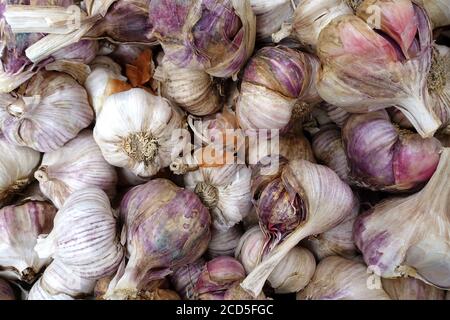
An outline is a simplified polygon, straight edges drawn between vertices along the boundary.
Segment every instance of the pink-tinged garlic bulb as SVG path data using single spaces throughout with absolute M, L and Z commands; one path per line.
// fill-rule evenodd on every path
M 162 179 L 156 179 L 130 190 L 125 196 L 122 201 L 120 210 L 122 219 L 125 225 L 127 236 L 127 250 L 129 259 L 125 269 L 119 271 L 113 280 L 106 295 L 106 299 L 120 299 L 138 297 L 146 284 L 153 280 L 162 279 L 174 270 L 197 260 L 206 251 L 210 238 L 210 226 L 211 220 L 208 210 L 201 202 L 195 193 L 177 186 L 168 180 Z
M 12 279 L 20 280 L 32 283 L 39 271 L 51 261 L 46 257 L 39 257 L 34 250 L 39 235 L 49 233 L 53 227 L 53 221 L 57 209 L 47 202 L 35 201 L 28 201 L 22 204 L 14 205 L 5 207 L 0 210 L 0 249 L 0 274 Z
M 382 279 L 382 285 L 384 290 L 392 299 L 397 300 L 445 300 L 445 291 L 436 288 L 428 285 L 421 281 L 417 279 L 411 278 L 401 278 L 397 279 Z
M 294 160 L 281 168 L 281 174 L 273 176 L 273 180 L 268 183 L 263 181 L 265 187 L 254 186 L 254 200 L 260 220 L 260 224 L 267 238 L 267 244 L 265 249 L 267 253 L 262 261 L 248 276 L 242 284 L 243 288 L 255 296 L 260 292 L 266 280 L 282 258 L 302 240 L 310 236 L 322 233 L 335 227 L 343 221 L 350 215 L 354 207 L 355 198 L 349 186 L 340 180 L 336 173 L 327 167 L 311 163 L 304 160 Z M 261 181 L 257 182 L 261 186 Z
M 359 201 L 356 198 L 354 202 L 354 207 L 351 214 L 341 223 L 335 227 L 325 232 L 318 235 L 312 236 L 302 242 L 302 245 L 309 249 L 314 255 L 318 261 L 322 260 L 329 256 L 340 256 L 348 259 L 352 259 L 358 255 L 357 249 L 353 239 L 353 229 L 355 221 L 359 213 L 360 209 Z
M 252 53 L 254 49 L 256 30 L 256 20 L 248 0 L 204 0 L 186 1 L 178 0 L 174 1 L 152 0 L 150 4 L 150 13 L 149 17 L 154 26 L 152 34 L 160 41 L 167 58 L 177 66 L 190 69 L 202 70 L 214 77 L 225 78 L 237 75 Z
M 196 284 L 206 262 L 202 259 L 198 259 L 198 260 L 190 264 L 188 264 L 177 269 L 170 276 L 171 282 L 175 289 L 180 295 L 183 299 L 190 300 L 197 300 L 197 295 L 195 289 Z
M 184 150 L 189 138 L 188 133 L 183 128 L 184 124 L 181 112 L 171 106 L 167 100 L 153 95 L 142 89 L 132 89 L 127 91 L 111 95 L 106 99 L 103 109 L 109 112 L 100 112 L 94 131 L 94 137 L 101 150 L 106 161 L 115 166 L 130 169 L 135 175 L 145 178 L 153 176 L 161 169 L 169 166 Z
M 427 90 L 427 76 L 431 66 L 432 55 L 431 40 L 431 26 L 424 10 L 407 0 L 384 1 L 375 0 L 363 2 L 358 8 L 358 16 L 346 15 L 336 18 L 325 27 L 320 34 L 317 51 L 323 67 L 317 87 L 321 97 L 329 103 L 343 108 L 347 111 L 358 113 L 372 111 L 392 106 L 399 108 L 407 117 L 422 137 L 432 137 L 441 124 L 433 109 L 433 102 Z M 379 34 L 366 21 L 370 22 L 366 8 L 369 2 L 379 7 L 381 22 L 377 27 L 384 35 Z
M 40 258 L 52 258 L 59 261 L 75 275 L 85 279 L 96 280 L 113 273 L 117 270 L 123 256 L 123 249 L 117 233 L 117 224 L 107 195 L 101 189 L 89 187 L 76 191 L 69 196 L 55 218 L 53 230 L 47 235 L 43 235 L 38 241 L 35 250 Z
M 84 130 L 74 139 L 61 148 L 53 152 L 45 153 L 41 164 L 39 168 L 35 173 L 35 177 L 39 182 L 40 188 L 44 195 L 54 203 L 57 208 L 61 208 L 68 197 L 76 191 L 85 189 L 91 187 L 96 187 L 106 192 L 108 196 L 112 199 L 116 192 L 117 175 L 114 167 L 106 162 L 98 146 L 93 138 L 92 131 L 88 130 Z
M 15 300 L 16 300 L 16 298 L 13 290 L 11 286 L 7 281 L 0 278 L 0 301 Z
M 1 153 L 0 162 L 0 208 L 6 205 L 16 193 L 22 190 L 31 182 L 34 171 L 38 165 L 41 157 L 40 153 L 31 149 L 14 145 L 8 142 L 4 137 L 2 133 L 0 133 L 0 155 Z
M 4 136 L 12 143 L 22 146 L 26 146 L 41 152 L 47 152 L 59 149 L 66 143 L 77 136 L 80 131 L 90 125 L 94 117 L 94 113 L 88 101 L 86 90 L 71 77 L 66 74 L 55 72 L 40 72 L 27 83 L 25 92 L 21 94 L 2 94 L 0 109 L 0 121 Z
M 155 79 L 159 81 L 162 96 L 163 96 L 177 104 L 189 113 L 198 116 L 204 116 L 212 114 L 218 111 L 222 108 L 224 99 L 221 95 L 222 88 L 220 83 L 215 81 L 214 78 L 202 70 L 192 70 L 185 68 L 181 68 L 171 62 L 168 58 L 164 57 L 156 70 Z
M 196 193 L 202 202 L 210 211 L 212 218 L 214 227 L 219 230 L 225 231 L 237 224 L 246 216 L 251 209 L 252 204 L 251 185 L 251 170 L 246 165 L 238 164 L 224 164 L 220 166 L 202 166 L 196 171 L 189 172 L 184 176 L 184 180 L 186 188 Z
M 348 120 L 342 131 L 343 138 L 351 170 L 350 179 L 354 184 L 374 190 L 396 191 L 409 190 L 421 186 L 429 180 L 437 168 L 442 147 L 439 141 L 434 138 L 422 138 L 417 134 L 404 130 L 398 130 L 391 122 L 388 115 L 385 111 L 381 110 L 376 112 L 366 114 L 354 115 Z
M 370 273 L 364 264 L 342 258 L 343 257 L 331 256 L 321 261 L 318 265 L 312 280 L 306 288 L 297 294 L 297 300 L 390 300 L 390 296 L 382 289 L 381 280 L 378 276 Z
M 287 127 L 292 117 L 302 109 L 304 104 L 312 104 L 320 102 L 316 88 L 316 82 L 318 75 L 319 63 L 316 57 L 284 46 L 277 47 L 266 47 L 259 50 L 251 59 L 245 68 L 238 101 L 236 106 L 238 122 L 242 129 L 274 129 L 281 130 Z
M 243 233 L 240 226 L 235 226 L 227 230 L 223 231 L 213 228 L 211 234 L 211 240 L 208 246 L 207 252 L 210 258 L 215 258 L 221 256 L 234 256 L 235 250 L 239 243 L 241 237 Z
M 432 22 L 434 28 L 444 27 L 450 25 L 450 3 L 446 0 L 413 0 L 417 3 L 422 5 L 428 14 Z
M 410 276 L 424 281 L 429 284 L 449 290 L 450 286 L 450 213 L 449 209 L 450 193 L 449 183 L 450 173 L 450 148 L 444 148 L 439 165 L 433 176 L 424 189 L 418 193 L 407 197 L 391 199 L 381 203 L 357 219 L 354 228 L 354 236 L 356 244 L 362 253 L 365 261 L 376 273 L 384 278 L 396 278 L 404 276 Z
M 334 125 L 327 125 L 322 127 L 317 133 L 313 135 L 312 146 L 315 156 L 319 162 L 334 170 L 343 181 L 349 181 L 350 165 L 342 139 L 341 129 Z
M 195 289 L 196 293 L 198 296 L 199 300 L 224 300 L 224 295 L 227 289 L 229 289 L 233 284 L 242 280 L 245 278 L 245 271 L 240 262 L 233 258 L 228 256 L 220 256 L 206 263 L 203 268 L 198 279 Z

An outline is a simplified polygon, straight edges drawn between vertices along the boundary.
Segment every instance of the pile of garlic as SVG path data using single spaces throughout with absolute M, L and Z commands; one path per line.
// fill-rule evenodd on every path
M 449 0 L 198 0 L 188 1 L 146 0 L 55 0 L 29 1 L 1 0 L 0 5 L 0 285 L 0 300 L 67 300 L 90 299 L 121 300 L 276 300 L 287 296 L 301 300 L 443 300 L 450 295 L 450 13 Z

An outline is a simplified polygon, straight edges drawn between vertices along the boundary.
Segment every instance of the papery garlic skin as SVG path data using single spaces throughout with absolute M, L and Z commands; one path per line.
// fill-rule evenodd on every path
M 196 284 L 206 262 L 202 259 L 199 259 L 193 263 L 183 266 L 175 270 L 170 276 L 170 280 L 176 291 L 180 294 L 183 299 L 192 300 L 197 299 L 197 295 L 195 289 Z
M 0 120 L 3 134 L 12 143 L 22 146 L 26 146 L 41 152 L 47 152 L 57 150 L 69 141 L 77 136 L 80 131 L 90 125 L 94 116 L 93 111 L 89 104 L 85 89 L 71 77 L 65 74 L 56 72 L 40 72 L 30 80 L 23 95 L 19 95 L 7 104 L 2 104 L 0 108 Z
M 16 298 L 13 290 L 9 283 L 6 280 L 0 279 L 0 301 L 16 300 Z
M 315 103 L 320 101 L 316 88 L 316 80 L 318 76 L 319 62 L 314 56 L 285 47 L 266 47 L 259 50 L 251 59 L 245 69 L 241 86 L 240 95 L 236 105 L 236 112 L 239 124 L 242 129 L 272 129 L 281 130 L 286 128 L 295 112 L 296 105 L 302 103 Z
M 436 288 L 428 285 L 421 281 L 417 279 L 411 278 L 401 278 L 397 279 L 382 279 L 382 283 L 384 291 L 393 299 L 398 300 L 445 300 L 445 291 Z
M 396 278 L 404 276 L 409 276 L 420 279 L 439 288 L 450 289 L 450 232 L 448 227 L 450 222 L 448 209 L 450 196 L 448 182 L 450 171 L 450 149 L 444 147 L 438 168 L 431 179 L 422 191 L 408 197 L 390 199 L 377 205 L 373 209 L 357 218 L 354 228 L 354 234 L 355 242 L 362 253 L 365 261 L 377 274 L 385 278 Z
M 428 14 L 432 22 L 434 28 L 437 28 L 450 25 L 450 3 L 446 0 L 413 0 L 420 4 L 424 7 Z
M 220 110 L 223 105 L 223 97 L 221 97 L 221 86 L 208 74 L 202 70 L 193 70 L 185 68 L 181 68 L 172 63 L 168 58 L 164 57 L 157 69 L 155 75 L 155 79 L 159 81 L 161 88 L 161 95 L 177 104 L 189 113 L 198 116 L 204 116 L 212 114 Z
M 48 264 L 51 260 L 46 257 L 39 257 L 34 249 L 39 235 L 49 233 L 53 227 L 53 220 L 56 214 L 56 208 L 47 202 L 33 201 L 28 201 L 22 204 L 4 207 L 0 211 L 0 274 L 12 279 L 25 281 L 31 283 L 34 281 L 36 276 L 44 266 Z
M 342 128 L 345 124 L 348 119 L 351 115 L 351 114 L 341 108 L 327 103 L 323 103 L 321 106 L 327 113 L 328 117 L 339 127 Z M 402 113 L 399 111 L 398 109 L 398 113 Z
M 25 188 L 31 181 L 33 173 L 39 163 L 41 157 L 40 153 L 31 149 L 24 147 L 20 147 L 12 144 L 7 141 L 4 136 L 0 132 L 0 154 L 2 155 L 0 158 L 0 207 L 3 207 L 10 200 L 11 196 Z
M 238 223 L 247 215 L 251 208 L 251 171 L 246 165 L 234 164 L 225 164 L 220 167 L 200 167 L 197 171 L 189 172 L 184 176 L 184 180 L 186 188 L 193 191 L 198 195 L 205 206 L 209 209 L 212 216 L 214 227 L 221 231 L 225 231 Z
M 148 282 L 164 278 L 174 270 L 182 266 L 196 261 L 206 250 L 211 237 L 210 232 L 211 219 L 208 211 L 193 192 L 178 187 L 167 179 L 155 179 L 144 185 L 138 186 L 130 190 L 122 200 L 120 212 L 127 231 L 127 250 L 130 257 L 124 270 L 119 270 L 106 295 L 106 299 L 123 299 L 129 297 L 137 297 Z
M 55 218 L 53 231 L 39 239 L 35 249 L 39 256 L 45 258 L 51 257 L 58 260 L 76 275 L 85 279 L 96 280 L 115 272 L 123 256 L 123 249 L 117 234 L 117 224 L 113 214 L 109 200 L 104 191 L 90 187 L 72 193 L 67 199 Z
M 48 292 L 43 288 L 41 284 L 41 280 L 38 280 L 33 286 L 30 291 L 28 295 L 27 300 L 59 300 L 57 301 L 64 300 L 75 300 L 74 298 L 70 296 L 65 294 L 61 294 L 53 295 Z
M 367 271 L 367 267 L 363 264 L 335 256 L 331 256 L 321 261 L 318 265 L 315 273 L 309 285 L 302 291 L 297 294 L 297 300 L 390 300 L 388 294 L 382 289 L 381 280 L 378 276 L 371 274 Z
M 102 112 L 98 118 L 94 131 L 94 137 L 102 152 L 105 159 L 114 166 L 128 168 L 136 175 L 144 178 L 153 176 L 161 169 L 169 166 L 179 155 L 183 151 L 188 139 L 186 132 L 179 130 L 183 129 L 182 115 L 170 105 L 168 101 L 160 97 L 154 96 L 143 89 L 132 89 L 125 92 L 114 94 L 107 98 L 103 108 L 109 112 Z
M 243 233 L 240 226 L 235 226 L 225 231 L 221 231 L 213 228 L 211 234 L 211 240 L 208 246 L 207 252 L 209 257 L 214 258 L 221 256 L 234 256 L 235 251 L 238 244 Z
M 106 192 L 108 196 L 112 199 L 116 192 L 117 175 L 115 169 L 110 164 L 106 162 L 98 146 L 94 140 L 91 130 L 84 130 L 74 139 L 61 148 L 53 152 L 45 153 L 41 164 L 39 168 L 35 173 L 35 177 L 39 182 L 41 191 L 54 203 L 57 208 L 61 208 L 68 197 L 76 191 L 91 187 L 97 187 Z

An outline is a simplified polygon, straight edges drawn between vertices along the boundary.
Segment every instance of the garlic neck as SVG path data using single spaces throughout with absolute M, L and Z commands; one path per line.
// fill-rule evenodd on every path
M 215 208 L 218 202 L 218 192 L 217 188 L 211 185 L 204 182 L 199 182 L 196 186 L 194 191 L 199 197 L 203 204 L 209 209 Z
M 131 134 L 127 137 L 123 139 L 122 144 L 122 148 L 125 153 L 132 159 L 138 162 L 142 162 L 147 165 L 150 165 L 154 160 L 158 153 L 159 145 L 158 140 L 152 136 L 149 132 L 138 132 Z

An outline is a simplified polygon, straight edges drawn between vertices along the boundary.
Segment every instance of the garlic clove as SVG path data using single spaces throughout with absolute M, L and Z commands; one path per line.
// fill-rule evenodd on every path
M 13 290 L 9 283 L 6 280 L 0 279 L 0 301 L 15 300 L 16 300 L 16 298 Z
M 0 273 L 9 278 L 25 281 L 31 283 L 34 281 L 36 276 L 44 266 L 48 264 L 51 260 L 46 257 L 39 257 L 34 250 L 39 235 L 49 233 L 53 227 L 53 219 L 56 213 L 56 208 L 47 202 L 35 201 L 27 201 L 22 204 L 4 207 L 0 211 L 0 269 Z
M 445 300 L 445 291 L 438 289 L 428 285 L 421 281 L 413 278 L 400 278 L 398 279 L 382 279 L 382 285 L 384 290 L 392 299 L 399 300 Z
M 46 153 L 39 168 L 35 173 L 35 177 L 39 182 L 41 191 L 54 203 L 56 207 L 61 208 L 69 196 L 76 191 L 91 187 L 97 187 L 105 191 L 111 199 L 113 198 L 116 192 L 117 175 L 115 170 L 110 164 L 106 162 L 98 146 L 93 138 L 92 131 L 88 130 L 84 130 L 74 139 L 69 142 L 63 147 L 55 151 Z

